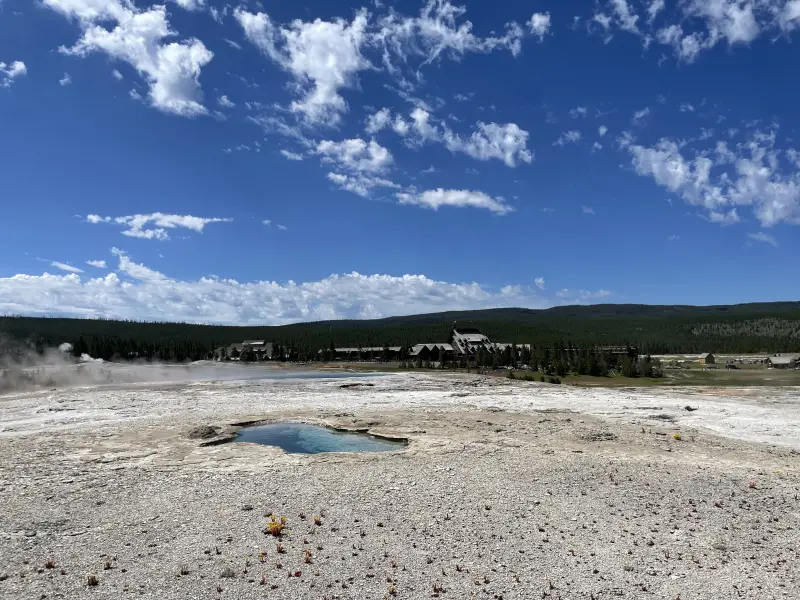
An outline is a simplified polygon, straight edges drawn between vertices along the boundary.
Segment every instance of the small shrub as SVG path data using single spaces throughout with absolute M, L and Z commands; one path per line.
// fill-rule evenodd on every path
M 756 489 L 756 481 L 754 480 L 750 480 L 748 483 L 748 488 L 751 489 Z
M 322 524 L 322 518 L 319 516 L 314 516 L 313 519 L 314 524 L 318 526 L 321 526 Z
M 53 559 L 49 559 L 45 564 L 45 568 L 48 569 L 52 569 L 56 567 L 56 564 L 54 560 Z
M 507 374 L 507 378 L 512 380 L 517 378 L 513 370 L 509 370 Z
M 679 441 L 683 440 L 682 439 L 682 437 L 680 433 L 674 433 L 672 436 L 674 440 Z
M 282 554 L 286 552 L 285 549 L 285 547 L 280 543 L 279 543 L 276 545 L 276 549 L 277 553 Z
M 276 518 L 274 515 L 270 515 L 269 519 L 270 519 L 266 529 L 269 534 L 275 537 L 280 537 L 283 531 L 286 526 L 286 517 L 284 516 L 280 517 L 280 519 Z
M 97 576 L 93 574 L 88 574 L 87 577 L 87 586 L 90 587 L 94 587 L 98 585 L 99 584 L 99 580 Z
M 185 576 L 190 574 L 190 570 L 189 570 L 188 566 L 184 565 L 180 567 L 180 574 L 181 576 Z
M 304 554 L 304 561 L 307 565 L 312 563 L 312 557 L 313 557 L 312 553 L 309 549 L 305 549 Z

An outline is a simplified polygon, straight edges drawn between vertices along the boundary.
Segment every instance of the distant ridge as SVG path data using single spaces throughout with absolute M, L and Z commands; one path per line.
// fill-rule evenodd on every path
M 339 346 L 362 347 L 446 341 L 454 322 L 479 328 L 491 338 L 511 342 L 549 345 L 567 342 L 586 345 L 629 344 L 649 353 L 738 352 L 800 351 L 800 301 L 706 306 L 673 305 L 609 304 L 562 306 L 545 309 L 506 308 L 421 314 L 369 320 L 342 320 L 299 323 L 281 326 L 239 326 L 36 317 L 0 317 L 0 337 L 24 340 L 41 345 L 55 345 L 65 341 L 74 343 L 81 338 L 104 352 L 121 344 L 182 344 L 195 357 L 201 349 L 247 339 L 264 339 L 297 349 L 300 355 L 313 356 L 316 350 L 334 343 Z

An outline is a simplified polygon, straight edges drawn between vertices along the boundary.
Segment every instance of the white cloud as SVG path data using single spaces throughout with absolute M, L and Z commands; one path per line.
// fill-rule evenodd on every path
M 440 189 L 430 190 L 419 193 L 415 192 L 404 192 L 396 194 L 400 203 L 419 206 L 437 211 L 440 207 L 468 207 L 485 209 L 499 215 L 504 215 L 515 210 L 501 197 L 492 197 L 480 191 L 460 190 L 447 190 Z
M 545 289 L 545 281 L 544 277 L 537 277 L 534 281 L 536 286 L 540 289 L 543 290 Z
M 229 99 L 226 95 L 222 95 L 217 101 L 219 106 L 223 108 L 232 108 L 237 105 Z
M 262 223 L 263 224 L 267 226 L 271 226 L 272 224 L 272 220 L 266 219 L 268 220 L 263 220 Z
M 679 60 L 689 63 L 693 62 L 702 51 L 713 48 L 723 41 L 730 47 L 749 44 L 765 33 L 769 33 L 776 39 L 780 34 L 792 32 L 800 23 L 800 0 L 684 0 L 676 3 L 676 10 L 666 15 L 665 20 L 673 20 L 656 29 L 653 24 L 657 16 L 664 12 L 665 0 L 650 0 L 644 2 L 642 18 L 636 12 L 635 3 L 624 0 L 607 0 L 611 15 L 601 13 L 594 15 L 594 22 L 600 24 L 604 31 L 604 41 L 610 41 L 614 27 L 640 37 L 643 46 L 646 50 L 653 40 L 671 47 Z
M 238 50 L 242 50 L 242 46 L 238 43 L 234 41 L 224 37 L 224 41 L 231 47 Z
M 294 79 L 292 88 L 298 96 L 288 108 L 310 124 L 336 126 L 349 107 L 341 92 L 358 86 L 358 76 L 362 71 L 377 69 L 366 54 L 375 54 L 389 74 L 394 77 L 397 87 L 392 89 L 402 97 L 427 110 L 428 106 L 410 94 L 422 79 L 419 69 L 444 57 L 457 60 L 469 53 L 489 53 L 496 50 L 508 50 L 515 56 L 521 52 L 521 43 L 526 35 L 544 35 L 549 27 L 549 15 L 533 15 L 527 32 L 516 22 L 506 23 L 504 35 L 481 37 L 472 32 L 472 23 L 463 19 L 466 9 L 452 4 L 447 0 L 427 0 L 417 17 L 409 17 L 391 9 L 375 18 L 363 8 L 349 21 L 339 18 L 329 20 L 317 19 L 307 22 L 297 19 L 287 24 L 275 23 L 267 13 L 251 13 L 240 7 L 233 14 L 249 40 Z M 402 73 L 412 62 L 416 63 L 413 74 Z M 412 61 L 413 57 L 421 57 L 422 64 Z
M 367 116 L 365 132 L 369 134 L 375 134 L 390 125 L 391 119 L 391 111 L 387 108 L 383 108 L 368 117 Z
M 65 263 L 57 261 L 53 261 L 49 264 L 54 267 L 60 270 L 71 273 L 83 273 L 83 270 L 81 269 Z
M 0 88 L 9 88 L 13 83 L 16 78 L 23 76 L 27 74 L 27 68 L 24 62 L 20 61 L 15 61 L 9 64 L 0 61 Z
M 285 226 L 277 223 L 276 228 L 282 231 L 285 231 L 289 228 Z
M 101 217 L 95 214 L 87 215 L 86 221 L 93 224 L 102 223 L 113 223 L 122 225 L 126 227 L 121 233 L 126 236 L 143 239 L 154 239 L 163 241 L 170 239 L 167 229 L 185 228 L 195 232 L 202 233 L 206 225 L 213 223 L 228 222 L 233 220 L 228 218 L 203 218 L 190 215 L 184 215 L 157 213 L 141 214 L 113 218 L 109 217 Z
M 316 153 L 321 156 L 324 163 L 332 163 L 343 169 L 356 173 L 379 173 L 384 171 L 394 162 L 390 151 L 373 140 L 368 143 L 358 137 L 338 142 L 327 140 L 319 142 L 316 149 Z
M 512 285 L 497 290 L 474 282 L 454 283 L 434 280 L 422 275 L 364 275 L 357 273 L 335 275 L 319 280 L 299 283 L 267 281 L 238 282 L 234 280 L 209 277 L 191 281 L 176 280 L 133 262 L 124 252 L 116 251 L 120 262 L 116 272 L 96 279 L 73 274 L 35 276 L 22 274 L 0 279 L 0 313 L 232 324 L 274 325 L 328 319 L 352 319 L 444 311 L 509 307 L 545 308 L 554 302 L 538 297 L 536 288 Z
M 310 123 L 336 125 L 349 106 L 339 92 L 344 88 L 353 87 L 357 82 L 356 76 L 359 72 L 372 66 L 360 52 L 367 36 L 368 16 L 365 10 L 360 11 L 351 22 L 340 19 L 325 21 L 318 19 L 312 22 L 294 21 L 286 27 L 275 25 L 266 13 L 253 14 L 238 7 L 234 12 L 235 17 L 243 29 L 246 37 L 266 55 L 294 77 L 297 90 L 301 93 L 302 98 L 291 103 L 290 110 L 301 115 Z
M 714 148 L 704 151 L 694 151 L 687 158 L 682 152 L 691 152 L 673 140 L 663 139 L 652 148 L 631 143 L 626 146 L 631 155 L 637 174 L 652 177 L 656 183 L 679 195 L 689 204 L 706 208 L 709 220 L 716 223 L 731 224 L 740 221 L 736 207 L 751 206 L 762 227 L 769 227 L 779 223 L 800 224 L 800 172 L 793 168 L 784 173 L 779 160 L 779 153 L 774 147 L 774 136 L 756 132 L 749 141 L 738 146 L 735 154 L 724 145 L 716 144 Z
M 588 109 L 583 106 L 579 106 L 570 110 L 570 116 L 574 119 L 581 117 L 581 118 L 585 118 L 588 113 Z
M 350 175 L 339 173 L 329 172 L 327 175 L 328 180 L 337 185 L 340 189 L 354 193 L 363 197 L 368 197 L 373 189 L 378 188 L 400 189 L 400 186 L 389 180 L 382 177 L 359 174 Z
M 598 129 L 598 133 L 600 137 L 604 137 L 608 130 L 608 127 L 601 125 Z
M 680 236 L 675 234 L 672 234 L 667 237 L 668 242 L 669 241 L 676 241 L 680 240 Z
M 529 164 L 533 162 L 533 153 L 527 149 L 527 144 L 529 133 L 513 123 L 502 124 L 478 122 L 477 131 L 473 132 L 469 138 L 463 139 L 445 127 L 444 139 L 446 147 L 453 152 L 463 152 L 475 159 L 485 161 L 492 159 L 502 160 L 508 167 L 515 167 L 518 161 Z
M 154 5 L 146 10 L 140 10 L 124 0 L 43 0 L 44 5 L 78 21 L 84 34 L 72 48 L 60 47 L 62 53 L 74 56 L 84 56 L 97 51 L 105 53 L 111 58 L 129 63 L 144 77 L 149 86 L 150 105 L 164 112 L 190 117 L 208 113 L 203 104 L 199 78 L 201 69 L 211 61 L 213 54 L 197 38 L 181 42 L 164 42 L 177 34 L 169 27 L 165 6 Z M 112 29 L 106 29 L 105 25 L 113 25 Z
M 694 112 L 695 110 L 694 106 L 690 103 L 684 103 L 679 106 L 680 113 L 681 112 Z
M 180 6 L 184 9 L 188 11 L 197 11 L 203 9 L 205 6 L 205 0 L 171 0 Z
M 747 236 L 751 239 L 765 243 L 771 245 L 776 248 L 778 247 L 778 243 L 774 237 L 764 232 L 758 232 L 756 233 L 748 233 Z
M 475 94 L 475 92 L 470 92 L 466 94 L 458 93 L 454 94 L 454 99 L 459 102 L 466 102 L 474 98 Z
M 117 69 L 113 69 L 115 70 L 112 70 L 112 76 L 119 81 L 123 79 L 123 75 Z
M 659 12 L 663 10 L 665 6 L 664 0 L 651 0 L 647 10 L 648 16 L 648 23 L 652 23 L 655 19 Z
M 443 143 L 449 151 L 464 153 L 477 160 L 487 161 L 493 159 L 501 160 L 509 167 L 516 167 L 518 163 L 532 163 L 534 159 L 533 153 L 527 147 L 529 133 L 514 123 L 503 124 L 478 122 L 475 129 L 469 137 L 464 138 L 451 130 L 443 121 L 437 124 L 433 123 L 429 111 L 416 107 L 410 114 L 410 121 L 404 120 L 400 115 L 396 116 L 391 126 L 396 133 L 407 139 L 407 144 L 417 147 L 429 142 Z
M 289 160 L 294 161 L 303 161 L 304 157 L 302 154 L 296 153 L 283 149 L 279 151 L 283 156 Z
M 583 207 L 582 205 L 582 210 L 583 214 L 594 215 L 596 214 L 595 210 L 590 207 L 584 205 Z
M 421 10 L 419 17 L 405 17 L 393 11 L 378 21 L 378 27 L 372 38 L 372 42 L 383 49 L 383 61 L 389 72 L 397 72 L 397 63 L 407 64 L 409 56 L 418 56 L 423 58 L 423 65 L 435 62 L 445 55 L 456 60 L 468 53 L 489 53 L 495 50 L 509 50 L 514 57 L 521 53 L 521 42 L 526 33 L 517 22 L 506 23 L 506 33 L 502 36 L 491 36 L 483 38 L 472 33 L 472 23 L 468 21 L 458 22 L 467 11 L 464 7 L 455 6 L 447 0 L 428 0 Z
M 166 276 L 159 272 L 151 269 L 142 264 L 136 263 L 130 259 L 125 251 L 116 248 L 112 248 L 111 253 L 119 258 L 118 272 L 119 271 L 140 282 L 159 284 L 168 280 Z
M 609 0 L 609 3 L 616 18 L 617 25 L 624 30 L 633 33 L 639 33 L 637 22 L 639 18 L 633 11 L 626 0 Z
M 87 260 L 86 263 L 88 265 L 97 268 L 101 268 L 103 269 L 107 268 L 107 264 L 105 260 Z
M 59 85 L 63 87 L 71 84 L 72 82 L 70 75 L 68 73 L 64 73 L 64 75 L 59 81 Z
M 579 131 L 575 130 L 571 130 L 563 133 L 557 138 L 553 145 L 560 146 L 562 147 L 570 143 L 576 143 L 581 140 L 582 135 Z
M 541 40 L 545 37 L 549 30 L 551 25 L 551 18 L 549 13 L 534 13 L 528 23 L 531 32 Z
M 632 118 L 634 123 L 639 123 L 648 116 L 649 116 L 651 112 L 649 107 L 645 107 L 645 108 L 635 112 Z

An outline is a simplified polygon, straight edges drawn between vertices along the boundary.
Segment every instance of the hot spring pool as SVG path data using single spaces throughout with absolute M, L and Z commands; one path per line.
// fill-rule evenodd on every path
M 312 454 L 330 452 L 376 452 L 401 450 L 407 446 L 407 441 L 382 438 L 363 433 L 338 431 L 328 427 L 299 423 L 272 423 L 263 425 L 245 428 L 239 431 L 234 441 L 276 446 L 289 453 Z

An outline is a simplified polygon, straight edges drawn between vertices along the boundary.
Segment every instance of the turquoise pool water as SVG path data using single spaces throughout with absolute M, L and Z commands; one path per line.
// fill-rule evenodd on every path
M 290 453 L 312 454 L 330 452 L 375 452 L 400 450 L 408 446 L 406 441 L 385 439 L 363 433 L 343 432 L 322 426 L 297 423 L 274 423 L 246 428 L 239 431 L 235 441 L 277 446 Z

